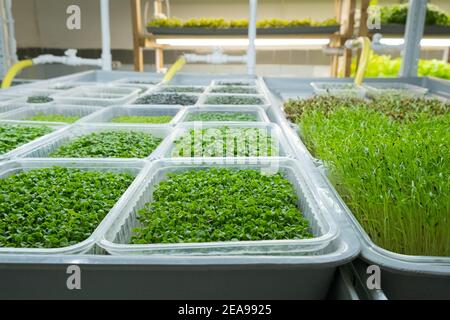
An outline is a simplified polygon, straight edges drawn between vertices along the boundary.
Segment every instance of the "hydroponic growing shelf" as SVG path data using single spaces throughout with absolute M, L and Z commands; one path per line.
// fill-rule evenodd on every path
M 110 209 L 91 228 L 84 242 L 59 248 L 43 248 L 41 243 L 25 248 L 0 247 L 0 298 L 163 298 L 303 299 L 345 298 L 349 299 L 420 298 L 448 297 L 450 285 L 450 258 L 400 255 L 381 248 L 372 242 L 317 164 L 284 114 L 283 101 L 292 97 L 308 97 L 314 94 L 311 82 L 342 84 L 352 82 L 348 79 L 259 78 L 179 73 L 169 85 L 160 86 L 161 75 L 149 73 L 90 71 L 11 88 L 1 93 L 1 122 L 48 126 L 56 131 L 23 145 L 4 157 L 0 163 L 0 178 L 9 179 L 20 171 L 25 182 L 39 168 L 61 167 L 118 174 L 128 172 L 131 183 L 118 200 L 109 202 Z M 202 231 L 202 226 L 192 226 L 199 233 L 180 236 L 179 229 L 164 212 L 172 207 L 150 207 L 172 199 L 166 188 L 172 184 L 180 188 L 191 188 L 192 181 L 204 181 L 196 186 L 206 198 L 214 195 L 207 188 L 217 183 L 216 169 L 244 188 L 234 170 L 242 170 L 258 184 L 272 186 L 277 193 L 270 197 L 260 197 L 266 202 L 254 208 L 277 207 L 278 192 L 289 199 L 290 220 L 276 216 L 280 236 L 293 234 L 288 221 L 295 221 L 305 227 L 302 239 L 290 236 L 276 240 L 266 237 L 263 226 L 274 228 L 271 216 L 264 212 L 264 219 L 245 232 L 234 229 Z M 118 145 L 109 146 L 103 138 L 98 149 L 89 147 L 89 158 L 44 158 L 62 146 L 67 146 L 64 155 L 76 155 L 70 144 L 75 141 L 84 147 L 83 137 L 110 131 Z M 368 79 L 367 83 L 402 83 L 427 88 L 427 96 L 436 95 L 443 99 L 450 99 L 450 84 L 444 81 L 426 78 L 382 79 Z M 68 86 L 68 94 L 50 92 L 49 97 L 54 99 L 42 106 L 32 106 L 24 100 L 23 92 L 45 92 L 56 86 Z M 382 290 L 364 290 L 366 263 L 379 265 L 382 270 Z M 67 290 L 67 267 L 76 264 L 82 270 L 82 290 Z M 132 151 L 127 144 L 130 134 L 134 139 L 136 131 L 140 137 L 133 147 L 147 148 L 149 138 L 152 144 L 140 159 L 126 159 Z M 197 200 L 190 190 L 192 202 L 198 207 L 183 207 L 192 217 L 200 207 L 204 214 L 213 215 L 210 202 Z M 161 226 L 137 217 L 153 209 L 165 223 Z M 169 240 L 145 232 L 163 227 L 170 235 Z M 206 143 L 180 145 L 181 137 L 187 141 L 199 134 Z M 77 115 L 73 124 L 47 120 L 60 119 L 61 115 Z M 235 202 L 248 208 L 257 203 L 249 197 Z M 174 238 L 198 239 L 191 243 L 173 243 Z M 235 194 L 222 191 L 220 201 L 225 201 Z M 240 219 L 233 211 L 225 211 L 229 220 Z M 48 121 L 31 121 L 36 114 Z M 224 131 L 232 135 L 232 142 L 223 137 Z M 186 149 L 173 155 L 174 146 Z M 217 240 L 207 242 L 209 231 Z M 183 98 L 178 105 L 177 94 L 193 98 Z M 188 214 L 177 221 L 190 221 Z M 132 234 L 137 226 L 142 234 Z M 247 218 L 251 220 L 251 210 L 247 210 Z M 181 205 L 173 201 L 173 208 Z

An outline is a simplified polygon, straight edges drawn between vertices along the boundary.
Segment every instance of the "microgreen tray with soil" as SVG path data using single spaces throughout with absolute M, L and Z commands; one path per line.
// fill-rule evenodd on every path
M 115 117 L 111 119 L 111 122 L 116 123 L 139 123 L 158 124 L 169 123 L 173 118 L 173 116 L 166 115 L 163 115 L 159 116 L 121 116 Z
M 56 122 L 73 123 L 80 119 L 80 117 L 78 116 L 68 116 L 61 114 L 49 114 L 39 113 L 41 114 L 37 114 L 25 119 L 25 120 L 32 121 Z
M 99 158 L 144 158 L 149 156 L 158 146 L 161 143 L 162 139 L 154 136 L 149 133 L 138 131 L 131 131 L 111 130 L 109 131 L 95 132 L 76 138 L 72 141 L 70 141 L 49 154 L 50 157 Z
M 36 95 L 34 96 L 30 96 L 28 97 L 26 102 L 28 103 L 39 104 L 44 103 L 48 103 L 53 101 L 53 98 L 49 97 L 50 96 L 40 95 Z
M 171 152 L 171 156 L 176 157 L 248 157 L 279 156 L 279 147 L 277 139 L 273 137 L 268 129 L 250 128 L 232 128 L 224 126 L 225 127 L 197 129 L 190 129 L 179 137 L 173 142 L 174 146 Z
M 205 102 L 205 104 L 217 105 L 260 105 L 264 104 L 264 102 L 261 98 L 257 97 L 249 96 L 245 96 L 223 95 L 217 95 L 215 96 L 208 96 Z
M 255 113 L 245 112 L 194 112 L 196 113 L 191 113 L 187 116 L 186 121 L 258 121 L 258 117 Z
M 178 86 L 169 86 L 167 87 L 162 87 L 160 91 L 160 92 L 169 93 L 201 93 L 205 90 L 204 89 L 203 87 L 196 87 L 184 86 L 186 87 Z
M 151 94 L 138 98 L 133 104 L 156 104 L 177 105 L 193 105 L 198 101 L 198 96 L 192 95 L 172 93 L 165 94 Z
M 217 87 L 213 87 L 210 92 L 213 93 L 221 93 L 240 94 L 256 94 L 259 92 L 254 88 L 250 87 L 230 86 Z
M 366 101 L 348 98 L 320 97 L 303 100 L 292 100 L 285 103 L 285 110 L 292 120 L 299 124 L 303 141 L 314 156 L 324 160 L 330 180 L 373 241 L 378 245 L 388 250 L 409 255 L 450 256 L 450 163 L 449 159 L 450 149 L 450 103 L 432 99 L 385 96 L 373 101 Z
M 32 126 L 18 125 L 0 124 L 0 155 L 8 152 L 22 145 L 32 141 L 53 131 L 51 128 L 44 126 Z
M 105 172 L 85 171 L 79 169 L 54 167 L 20 172 L 4 178 L 0 180 L 0 213 L 2 217 L 0 221 L 0 247 L 27 248 L 58 248 L 77 244 L 87 239 L 118 200 L 134 179 L 130 174 Z
M 153 193 L 153 201 L 145 205 L 138 213 L 138 219 L 141 226 L 135 229 L 130 242 L 134 244 L 202 242 L 225 241 L 253 241 L 262 240 L 305 239 L 313 237 L 308 222 L 297 207 L 297 195 L 291 182 L 280 174 L 270 175 L 264 175 L 258 170 L 246 170 L 214 169 L 192 170 L 181 173 L 171 173 L 167 175 L 167 179 L 157 185 Z

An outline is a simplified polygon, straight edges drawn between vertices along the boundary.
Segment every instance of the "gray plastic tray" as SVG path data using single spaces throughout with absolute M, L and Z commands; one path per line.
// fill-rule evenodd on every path
M 136 176 L 135 180 L 89 237 L 83 241 L 75 245 L 59 248 L 16 248 L 0 247 L 0 255 L 5 254 L 31 254 L 35 255 L 54 254 L 70 254 L 95 253 L 95 245 L 99 237 L 104 231 L 105 227 L 114 215 L 121 211 L 130 196 L 136 192 L 136 188 L 141 182 L 146 173 L 148 162 L 139 160 L 116 160 L 94 159 L 80 159 L 76 160 L 70 159 L 16 159 L 0 163 L 0 179 L 16 173 L 41 168 L 49 168 L 55 166 L 69 168 L 78 168 L 91 171 L 97 170 L 99 171 L 126 172 Z

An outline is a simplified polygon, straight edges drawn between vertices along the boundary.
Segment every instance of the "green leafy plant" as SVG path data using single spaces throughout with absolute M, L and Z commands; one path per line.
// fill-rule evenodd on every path
M 381 24 L 387 24 L 391 23 L 394 24 L 406 24 L 406 22 L 408 11 L 408 4 L 393 4 L 395 5 L 382 6 L 380 12 Z M 427 7 L 425 22 L 426 25 L 448 25 L 449 21 L 447 13 L 438 7 L 434 5 L 428 4 Z
M 158 104 L 179 105 L 192 105 L 196 103 L 199 97 L 194 95 L 178 94 L 174 93 L 172 94 L 151 94 L 138 98 L 133 104 Z
M 51 128 L 44 126 L 32 126 L 14 125 L 10 125 L 0 124 L 0 154 L 4 154 L 24 144 L 32 141 L 53 131 Z
M 196 113 L 191 113 L 187 116 L 186 121 L 257 121 L 258 119 L 255 113 L 237 112 L 194 112 Z
M 308 221 L 304 218 L 297 206 L 297 198 L 295 190 L 291 183 L 279 173 L 271 176 L 263 175 L 258 170 L 241 170 L 215 169 L 193 170 L 181 173 L 168 174 L 167 179 L 157 185 L 153 193 L 153 201 L 145 205 L 138 213 L 138 219 L 143 226 L 135 230 L 130 242 L 134 244 L 229 241 L 295 239 L 312 238 Z
M 445 177 L 450 177 L 450 162 L 448 156 L 450 149 L 450 103 L 432 99 L 386 96 L 369 102 L 355 99 L 341 99 L 334 97 L 316 97 L 311 99 L 291 100 L 285 103 L 285 110 L 292 120 L 299 124 L 302 138 L 313 155 L 325 161 L 328 175 L 335 187 L 374 242 L 386 249 L 403 254 L 438 256 L 450 256 L 450 180 Z
M 204 91 L 204 87 L 192 87 L 188 86 L 184 87 L 180 86 L 166 86 L 168 87 L 163 87 L 160 92 L 179 93 L 201 93 Z
M 184 21 L 177 18 L 159 18 L 151 20 L 148 24 L 149 27 L 184 28 L 204 28 L 217 29 L 240 28 L 248 28 L 248 19 L 226 20 L 222 18 L 195 18 Z M 280 28 L 302 26 L 336 26 L 340 24 L 335 19 L 327 19 L 323 21 L 313 21 L 310 19 L 299 19 L 289 20 L 274 18 L 272 19 L 266 19 L 257 21 L 257 28 Z
M 252 96 L 245 96 L 223 95 L 218 95 L 216 96 L 209 96 L 206 100 L 205 104 L 211 104 L 216 105 L 214 104 L 233 105 L 260 105 L 264 104 L 264 102 L 261 98 Z
M 50 96 L 40 95 L 36 95 L 34 96 L 30 96 L 28 97 L 26 102 L 29 103 L 37 103 L 35 104 L 43 103 L 47 103 L 53 101 L 53 98 L 49 97 Z
M 258 92 L 255 88 L 246 86 L 248 87 L 231 86 L 229 85 L 230 86 L 216 87 L 212 88 L 211 92 L 214 93 L 222 93 L 241 94 L 257 94 Z
M 365 74 L 366 77 L 396 77 L 398 76 L 401 64 L 401 58 L 393 58 L 388 55 L 381 55 L 371 54 Z M 440 60 L 432 59 L 434 60 L 424 60 L 420 59 L 418 65 L 418 76 L 431 76 L 446 79 L 450 79 L 450 63 Z M 352 76 L 354 76 L 356 72 L 356 60 L 353 60 L 351 67 Z
M 35 248 L 55 248 L 73 245 L 83 241 L 88 238 L 132 182 L 134 177 L 124 173 L 98 172 L 83 171 L 78 169 L 71 169 L 54 167 L 46 169 L 37 169 L 19 173 L 0 179 L 0 247 Z
M 174 147 L 172 150 L 172 157 L 246 157 L 269 156 L 279 156 L 279 148 L 277 139 L 273 137 L 267 129 L 249 128 L 231 128 L 224 126 L 224 127 L 200 129 L 191 129 L 187 132 L 179 137 L 174 142 Z
M 163 115 L 159 116 L 121 116 L 115 117 L 111 119 L 111 122 L 118 123 L 152 123 L 156 124 L 165 123 L 169 123 L 173 118 L 173 116 Z
M 81 118 L 78 116 L 68 116 L 61 114 L 48 114 L 41 113 L 31 116 L 25 120 L 36 121 L 59 122 L 72 123 L 73 123 L 79 119 Z
M 112 130 L 108 131 L 96 132 L 79 137 L 61 146 L 49 155 L 51 157 L 67 157 L 84 158 L 82 157 L 93 158 L 144 158 L 150 155 L 157 147 L 161 143 L 162 139 L 154 136 L 148 133 L 137 131 L 126 131 Z

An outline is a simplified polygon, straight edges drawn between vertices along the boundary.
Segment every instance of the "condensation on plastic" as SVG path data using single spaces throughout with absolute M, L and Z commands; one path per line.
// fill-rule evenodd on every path
M 172 154 L 176 146 L 175 141 L 185 135 L 188 134 L 191 129 L 198 130 L 226 127 L 232 129 L 250 129 L 252 128 L 265 131 L 272 138 L 272 142 L 277 146 L 278 152 L 275 156 L 290 157 L 294 154 L 291 147 L 278 125 L 273 123 L 261 122 L 235 122 L 237 121 L 223 122 L 219 121 L 203 122 L 195 121 L 197 122 L 187 122 L 181 123 L 175 127 L 175 129 L 168 138 L 161 153 L 162 156 L 168 158 L 173 158 Z
M 54 123 L 34 121 L 21 121 L 0 119 L 0 125 L 12 125 L 27 126 L 31 127 L 36 126 L 45 126 L 50 128 L 54 131 L 52 132 L 37 138 L 27 143 L 23 144 L 12 150 L 6 153 L 0 155 L 0 161 L 6 160 L 18 157 L 25 152 L 31 148 L 35 147 L 44 141 L 53 137 L 57 137 L 61 131 L 68 127 L 67 124 Z
M 139 189 L 128 202 L 127 206 L 109 225 L 98 245 L 103 248 L 109 253 L 115 255 L 148 254 L 211 255 L 295 255 L 310 254 L 325 248 L 339 235 L 339 230 L 334 220 L 329 218 L 329 214 L 323 212 L 324 208 L 322 201 L 309 188 L 302 171 L 301 164 L 296 160 L 288 158 L 236 158 L 231 160 L 226 158 L 217 159 L 205 158 L 196 160 L 183 158 L 185 159 L 163 159 L 153 162 L 145 179 Z M 207 168 L 253 169 L 260 170 L 264 174 L 272 174 L 280 172 L 291 182 L 296 191 L 298 199 L 297 205 L 301 212 L 309 222 L 314 239 L 285 240 L 237 241 L 190 243 L 158 244 L 129 244 L 133 229 L 141 225 L 137 219 L 138 212 L 147 203 L 152 201 L 152 194 L 157 184 L 166 179 L 168 173 L 204 169 Z
M 14 159 L 0 164 L 0 179 L 2 179 L 22 171 L 29 171 L 35 169 L 50 168 L 54 166 L 69 168 L 76 168 L 89 171 L 104 171 L 120 173 L 128 173 L 136 177 L 125 192 L 88 238 L 77 244 L 65 247 L 57 248 L 16 248 L 0 247 L 0 254 L 31 254 L 35 255 L 58 254 L 90 254 L 100 252 L 99 248 L 95 245 L 100 237 L 104 232 L 110 221 L 112 219 L 125 208 L 129 198 L 137 192 L 137 187 L 141 184 L 144 177 L 146 176 L 149 164 L 147 161 L 139 160 L 131 160 L 115 159 L 111 160 L 101 159 L 63 159 L 46 158 L 42 159 Z
M 46 157 L 61 146 L 74 140 L 82 136 L 96 132 L 109 131 L 138 131 L 147 133 L 159 138 L 163 139 L 157 148 L 144 159 L 148 159 L 159 158 L 168 143 L 166 137 L 172 133 L 173 127 L 168 125 L 154 125 L 150 126 L 130 124 L 121 124 L 79 123 L 67 127 L 63 129 L 55 135 L 43 140 L 38 144 L 33 145 L 32 147 L 24 148 L 19 155 L 20 157 L 33 158 L 41 158 Z
M 180 117 L 179 122 L 192 122 L 187 120 L 190 115 L 192 114 L 210 112 L 216 112 L 223 113 L 221 112 L 230 113 L 238 112 L 241 113 L 247 113 L 255 115 L 257 119 L 256 122 L 270 122 L 266 113 L 262 107 L 256 106 L 239 106 L 219 105 L 214 106 L 193 106 L 187 107 L 181 118 Z
M 104 108 L 93 114 L 81 120 L 80 122 L 87 123 L 110 123 L 113 118 L 121 116 L 174 116 L 167 124 L 173 125 L 179 122 L 180 117 L 182 117 L 185 108 L 183 106 L 171 105 L 125 105 L 123 106 L 115 106 Z M 141 124 L 144 125 L 155 125 L 150 123 Z
M 131 87 L 125 87 L 102 85 L 104 86 L 82 86 L 54 94 L 51 97 L 57 102 L 65 104 L 78 105 L 103 106 L 118 105 L 125 104 L 136 98 L 140 92 L 139 88 Z
M 324 95 L 347 96 L 351 96 L 361 98 L 365 98 L 365 88 L 361 86 L 358 86 L 352 83 L 328 82 L 312 82 L 309 84 L 313 87 L 315 94 L 320 95 Z M 345 88 L 350 85 L 353 88 Z M 330 85 L 333 88 L 325 88 Z
M 21 121 L 34 122 L 34 120 L 29 120 L 29 118 L 39 114 L 51 115 L 55 114 L 67 116 L 76 116 L 80 118 L 77 122 L 83 118 L 101 109 L 100 107 L 90 106 L 66 105 L 53 104 L 51 105 L 41 105 L 37 104 L 37 105 L 28 106 L 20 108 L 1 114 L 0 115 L 0 119 L 16 120 Z M 59 122 L 37 121 L 43 123 L 56 123 L 64 125 L 69 124 L 64 122 Z

